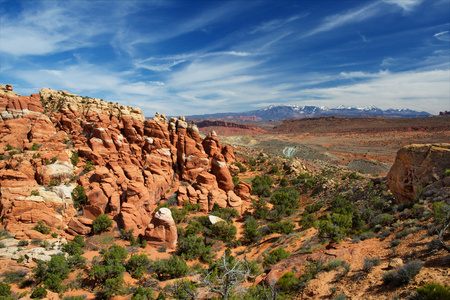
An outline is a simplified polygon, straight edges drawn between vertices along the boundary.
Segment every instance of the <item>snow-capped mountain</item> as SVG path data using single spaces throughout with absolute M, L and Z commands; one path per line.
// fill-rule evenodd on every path
M 420 112 L 408 109 L 400 108 L 392 108 L 384 110 L 374 106 L 358 107 L 341 105 L 335 108 L 312 106 L 286 105 L 270 105 L 259 110 L 237 113 L 223 113 L 203 115 L 188 116 L 187 119 L 205 119 L 209 118 L 218 119 L 240 119 L 244 120 L 249 118 L 262 121 L 269 120 L 275 120 L 318 117 L 332 116 L 352 118 L 361 117 L 373 117 L 396 118 L 426 117 L 431 115 L 430 113 L 423 111 Z

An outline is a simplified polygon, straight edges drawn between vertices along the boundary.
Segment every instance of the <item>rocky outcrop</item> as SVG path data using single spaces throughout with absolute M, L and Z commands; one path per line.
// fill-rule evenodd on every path
M 448 186 L 445 170 L 450 169 L 450 144 L 412 144 L 404 147 L 398 151 L 395 161 L 388 174 L 387 181 L 390 189 L 395 198 L 401 202 L 414 202 L 424 189 L 429 185 L 433 184 L 436 186 Z
M 128 116 L 143 121 L 145 120 L 140 109 L 129 106 L 124 106 L 117 103 L 107 102 L 101 99 L 87 97 L 83 97 L 64 91 L 57 91 L 46 88 L 40 90 L 40 96 L 43 102 L 43 107 L 48 111 L 64 111 L 68 110 L 75 114 L 79 114 L 83 115 L 91 113 L 95 113 L 109 115 L 113 115 L 119 118 L 123 116 Z

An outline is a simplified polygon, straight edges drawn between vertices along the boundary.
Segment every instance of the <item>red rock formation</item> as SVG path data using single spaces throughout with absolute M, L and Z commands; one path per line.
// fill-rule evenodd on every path
M 450 168 L 450 144 L 412 144 L 404 147 L 398 151 L 396 159 L 388 174 L 387 179 L 390 190 L 396 199 L 401 202 L 410 202 L 415 201 L 420 192 L 429 184 L 445 180 L 445 171 Z
M 71 234 L 90 234 L 93 220 L 103 212 L 115 218 L 125 230 L 133 230 L 134 234 L 155 238 L 173 245 L 176 241 L 176 230 L 166 218 L 165 212 L 154 215 L 156 203 L 166 196 L 166 191 L 179 185 L 179 181 L 185 181 L 188 185 L 180 185 L 178 189 L 178 201 L 181 206 L 185 200 L 200 204 L 203 211 L 210 211 L 214 204 L 239 208 L 242 199 L 233 192 L 234 185 L 228 167 L 235 159 L 231 146 L 222 146 L 217 137 L 213 134 L 202 140 L 195 125 L 187 125 L 183 117 L 168 120 L 162 115 L 144 123 L 140 110 L 107 103 L 98 99 L 82 98 L 68 93 L 42 89 L 40 94 L 22 98 L 14 95 L 9 91 L 0 94 L 0 153 L 8 156 L 0 173 L 1 200 L 0 208 L 5 224 L 32 223 L 43 220 L 51 226 L 60 225 Z M 76 186 L 72 183 L 59 197 L 54 191 L 50 197 L 52 201 L 40 196 L 35 196 L 41 185 L 48 185 L 52 182 L 71 182 L 77 175 L 77 183 L 85 188 L 88 201 L 83 208 L 83 217 L 72 217 L 75 213 L 70 197 L 70 191 Z M 25 149 L 25 153 L 18 153 L 11 157 L 6 150 L 8 143 L 12 148 Z M 77 153 L 80 159 L 75 167 L 68 161 L 72 153 Z M 94 170 L 83 169 L 88 160 L 95 166 Z M 41 114 L 44 110 L 39 97 L 50 115 Z

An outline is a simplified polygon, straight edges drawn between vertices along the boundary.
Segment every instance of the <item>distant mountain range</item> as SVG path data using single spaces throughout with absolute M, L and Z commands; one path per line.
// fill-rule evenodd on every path
M 425 117 L 432 115 L 430 113 L 423 111 L 420 112 L 408 109 L 392 109 L 383 110 L 374 106 L 363 107 L 345 106 L 342 105 L 334 108 L 311 106 L 285 105 L 271 105 L 259 110 L 236 113 L 222 113 L 188 116 L 185 118 L 192 120 L 217 119 L 229 120 L 252 121 L 260 121 L 277 120 L 303 118 L 321 117 L 332 116 L 351 118 L 364 117 L 404 118 Z

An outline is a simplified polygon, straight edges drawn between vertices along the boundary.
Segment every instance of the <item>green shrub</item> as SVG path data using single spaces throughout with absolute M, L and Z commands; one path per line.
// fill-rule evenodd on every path
M 21 240 L 18 242 L 18 246 L 21 247 L 28 246 L 29 243 L 28 240 Z
M 224 208 L 220 207 L 217 203 L 215 203 L 212 209 L 211 214 L 215 215 L 215 216 L 219 217 L 228 222 L 232 221 L 232 220 L 238 216 L 239 216 L 239 214 L 237 210 L 233 208 Z
M 95 169 L 95 168 L 94 164 L 90 161 L 86 161 L 86 163 L 83 169 L 84 173 L 87 173 Z
M 186 276 L 189 270 L 189 268 L 185 261 L 179 259 L 175 256 L 171 257 L 171 258 L 163 260 L 159 260 L 154 263 L 152 267 L 160 280 L 164 280 L 178 278 Z
M 450 205 L 440 202 L 434 202 L 432 205 L 434 216 L 436 220 L 439 224 L 443 222 L 446 218 L 448 213 L 450 210 Z
M 324 269 L 327 271 L 337 270 L 343 267 L 347 264 L 347 262 L 340 259 L 332 259 L 325 264 Z
M 279 289 L 284 293 L 286 294 L 290 294 L 297 293 L 298 287 L 301 281 L 299 279 L 295 277 L 294 273 L 290 272 L 286 272 L 277 282 L 276 284 Z
M 39 149 L 39 145 L 37 143 L 33 143 L 32 147 L 29 149 L 33 151 L 38 151 Z
M 191 221 L 189 225 L 187 226 L 186 226 L 184 235 L 187 237 L 190 236 L 195 236 L 201 232 L 205 227 L 198 221 Z
M 239 168 L 239 172 L 242 173 L 243 173 L 247 172 L 247 168 L 244 166 L 239 162 L 232 163 L 235 165 Z
M 38 284 L 43 282 L 46 288 L 51 290 L 55 292 L 60 292 L 63 288 L 61 285 L 63 279 L 67 278 L 70 271 L 70 267 L 66 260 L 63 256 L 53 255 L 48 263 L 38 259 L 36 267 L 33 270 L 34 275 L 34 279 Z
M 171 207 L 170 209 L 172 214 L 172 218 L 173 218 L 176 224 L 178 224 L 185 221 L 189 212 L 186 208 L 179 209 L 175 207 Z
M 417 261 L 411 261 L 400 267 L 395 270 L 384 273 L 382 277 L 384 284 L 396 286 L 407 284 L 409 283 L 411 279 L 415 277 L 420 271 L 423 266 L 423 262 Z
M 30 294 L 30 298 L 35 299 L 42 299 L 47 297 L 47 290 L 43 287 L 36 287 L 33 291 L 31 295 Z
M 28 270 L 18 270 L 16 271 L 11 271 L 5 274 L 3 280 L 6 283 L 10 283 L 19 284 L 23 281 L 25 277 L 28 273 Z
M 331 211 L 336 214 L 347 215 L 351 215 L 356 212 L 356 210 L 355 205 L 348 200 L 343 197 L 343 196 L 340 195 L 332 199 L 330 206 L 331 206 Z
M 43 221 L 38 221 L 38 224 L 34 227 L 32 229 L 37 231 L 43 234 L 49 234 L 51 231 L 50 227 L 46 226 Z
M 308 214 L 303 214 L 303 216 L 299 222 L 299 224 L 302 228 L 302 230 L 304 230 L 309 229 L 309 228 L 318 226 L 318 223 L 317 218 L 315 215 L 307 213 Z
M 81 245 L 73 241 L 63 245 L 63 247 L 61 249 L 62 251 L 67 253 L 72 256 L 73 255 L 79 255 L 83 254 L 83 251 Z
M 283 259 L 287 258 L 290 256 L 290 252 L 281 247 L 271 251 L 266 255 L 264 257 L 263 261 L 263 265 L 266 267 L 274 264 L 282 260 Z
M 193 204 L 186 200 L 186 201 L 183 202 L 183 207 L 189 211 L 189 212 L 194 211 L 200 211 L 201 207 L 200 203 L 197 203 Z
M 324 204 L 319 202 L 317 203 L 311 204 L 306 206 L 305 208 L 305 212 L 310 214 L 316 212 L 320 210 L 324 205 Z
M 240 180 L 240 178 L 236 175 L 232 177 L 232 181 L 235 187 L 236 186 L 239 184 Z
M 11 296 L 11 288 L 8 284 L 1 282 L 0 283 L 0 297 L 6 297 L 4 298 Z
M 113 244 L 115 245 L 111 245 L 108 249 L 105 248 L 101 249 L 100 254 L 102 257 L 104 262 L 106 262 L 110 260 L 113 260 L 122 261 L 126 259 L 128 255 L 128 251 L 123 247 Z
M 67 261 L 68 265 L 72 268 L 79 268 L 83 269 L 86 268 L 86 261 L 87 259 L 79 254 L 74 254 L 76 255 L 69 256 L 67 259 Z
M 269 169 L 268 173 L 270 174 L 274 174 L 275 175 L 279 174 L 279 166 L 277 165 L 272 165 Z
M 260 197 L 269 197 L 271 194 L 271 188 L 273 184 L 273 182 L 272 178 L 268 176 L 264 176 L 262 177 L 257 175 L 252 181 L 252 194 L 257 195 Z
M 244 224 L 243 239 L 245 243 L 251 243 L 256 241 L 260 238 L 262 233 L 259 227 L 259 225 L 255 218 L 251 217 L 248 217 Z
M 74 203 L 74 207 L 77 209 L 79 209 L 86 204 L 87 200 L 87 198 L 85 190 L 83 187 L 83 186 L 78 185 L 73 189 L 71 193 L 72 199 Z
M 98 234 L 103 232 L 108 231 L 109 228 L 112 228 L 113 224 L 112 220 L 110 219 L 108 215 L 104 214 L 100 214 L 93 222 L 93 229 L 94 233 Z
M 54 274 L 48 274 L 46 279 L 43 282 L 44 285 L 46 289 L 50 290 L 57 293 L 61 292 L 64 288 L 62 285 L 62 280 L 58 275 Z
M 209 229 L 208 230 L 208 234 L 217 239 L 226 242 L 230 242 L 234 240 L 236 236 L 237 231 L 235 226 L 226 222 L 222 221 L 219 221 L 214 224 L 210 225 Z
M 270 210 L 268 206 L 267 207 L 267 202 L 264 198 L 260 198 L 258 199 L 252 199 L 252 203 L 251 208 L 253 209 L 253 213 L 252 216 L 256 219 L 260 220 L 265 219 L 269 216 L 269 212 Z
M 271 201 L 270 201 L 273 205 L 273 210 L 277 212 L 276 216 L 290 216 L 300 205 L 299 199 L 299 195 L 298 191 L 292 188 L 284 188 L 277 191 L 271 196 Z
M 122 294 L 124 289 L 123 285 L 125 280 L 121 277 L 113 277 L 107 279 L 102 287 L 102 294 L 103 298 L 108 299 L 115 295 L 120 295 Z
M 70 160 L 73 166 L 76 166 L 79 162 L 79 156 L 77 152 L 73 152 L 72 156 L 71 156 Z
M 289 234 L 293 232 L 294 232 L 295 224 L 289 221 L 284 221 L 286 222 L 281 222 L 270 224 L 268 226 L 271 231 L 275 233 L 284 234 Z
M 131 298 L 131 300 L 151 300 L 155 299 L 155 295 L 152 289 L 150 288 L 142 288 L 140 285 L 133 294 Z
M 352 215 L 344 215 L 336 213 L 332 214 L 327 216 L 327 220 L 320 220 L 318 225 L 319 233 L 319 238 L 328 238 L 335 242 L 338 242 L 344 238 L 350 231 L 352 223 Z
M 128 272 L 134 278 L 138 279 L 142 277 L 144 272 L 151 266 L 152 262 L 145 254 L 140 254 L 142 255 L 132 255 L 130 258 L 127 262 L 125 267 Z
M 74 237 L 73 242 L 74 242 L 80 245 L 81 248 L 83 248 L 87 245 L 86 244 L 84 240 L 84 237 L 80 235 L 78 235 Z
M 416 289 L 417 297 L 416 297 L 412 299 L 423 300 L 450 300 L 450 288 L 447 284 L 443 285 L 437 283 L 431 282 L 420 287 Z
M 347 299 L 347 296 L 343 293 L 341 293 L 337 295 L 332 298 L 332 300 L 343 300 Z
M 212 254 L 212 247 L 205 244 L 205 238 L 191 235 L 190 236 L 184 237 L 179 239 L 177 244 L 178 250 L 178 254 L 184 259 L 189 260 L 193 260 L 200 257 L 203 261 L 208 262 L 211 260 Z
M 392 223 L 393 219 L 393 216 L 389 214 L 385 213 L 376 216 L 373 221 L 373 225 L 375 226 L 377 225 L 386 226 Z
M 391 247 L 395 247 L 401 244 L 402 241 L 399 239 L 394 239 L 390 241 L 390 243 Z
M 280 179 L 279 184 L 281 187 L 286 187 L 290 184 L 289 183 L 288 179 L 283 177 L 283 178 Z

